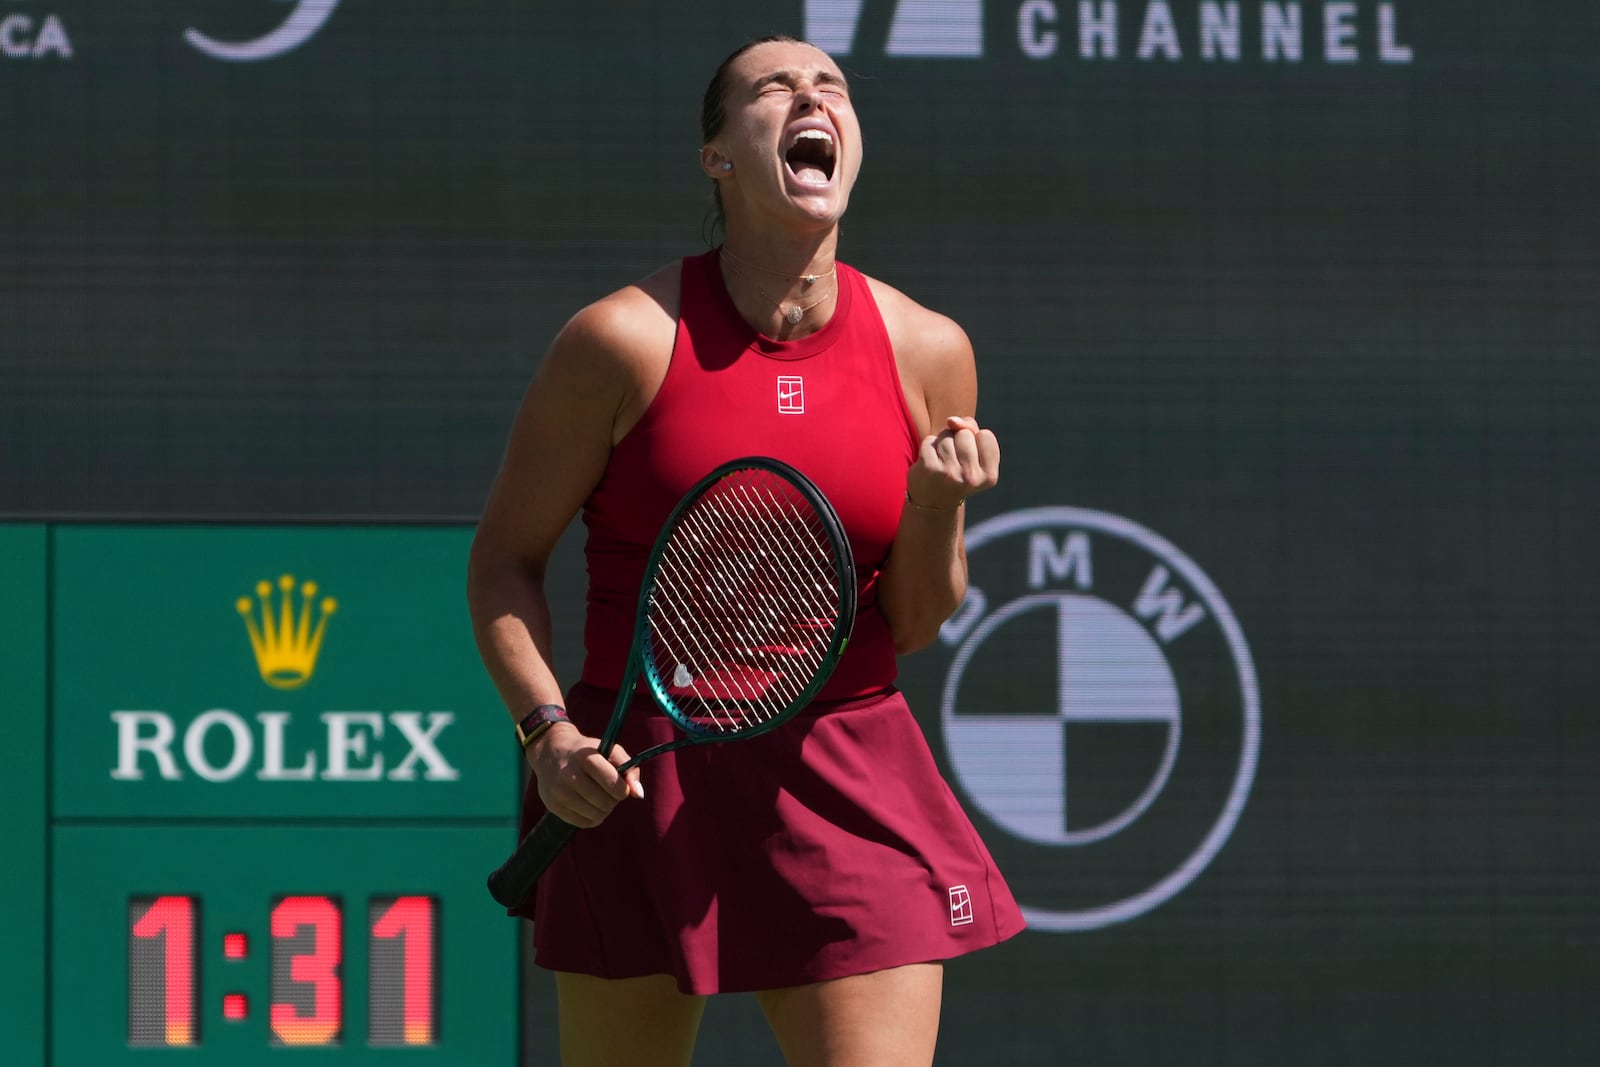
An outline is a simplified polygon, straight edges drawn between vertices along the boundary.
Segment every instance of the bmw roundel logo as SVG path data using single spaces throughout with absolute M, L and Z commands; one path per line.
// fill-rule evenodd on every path
M 986 830 L 1032 929 L 1052 931 L 1088 930 L 1134 918 L 1170 899 L 1201 873 L 1222 848 L 1240 817 L 1254 778 L 1260 742 L 1259 693 L 1252 659 L 1240 626 L 1215 585 L 1190 559 L 1159 535 L 1117 515 L 1074 507 L 1044 507 L 1009 513 L 974 526 L 966 534 L 970 579 L 967 599 L 940 633 L 949 656 L 939 708 L 946 767 L 970 811 L 990 825 Z

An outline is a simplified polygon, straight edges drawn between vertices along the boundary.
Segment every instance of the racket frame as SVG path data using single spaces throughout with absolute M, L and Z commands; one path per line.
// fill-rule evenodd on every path
M 686 492 L 669 515 L 653 545 L 641 583 L 632 644 L 614 710 L 602 736 L 599 753 L 608 758 L 632 705 L 641 673 L 653 703 L 668 716 L 683 735 L 634 756 L 617 769 L 622 774 L 646 760 L 688 746 L 751 738 L 778 727 L 810 702 L 822 688 L 848 645 L 857 609 L 857 580 L 852 551 L 843 526 L 831 504 L 811 480 L 787 463 L 769 457 L 749 456 L 722 463 Z M 704 730 L 679 714 L 661 679 L 647 668 L 644 649 L 651 636 L 649 621 L 656 576 L 681 515 L 718 483 L 741 470 L 763 469 L 785 479 L 804 497 L 824 527 L 838 574 L 840 612 L 822 664 L 814 671 L 811 681 L 781 712 L 760 723 L 729 733 Z M 547 867 L 579 830 L 548 811 L 520 842 L 511 856 L 487 878 L 490 894 L 508 909 L 519 905 Z
M 600 755 L 608 757 L 624 724 L 641 674 L 654 702 L 686 735 L 653 747 L 629 759 L 618 771 L 624 771 L 666 752 L 700 744 L 750 738 L 776 728 L 811 701 L 822 688 L 847 647 L 857 608 L 857 586 L 853 555 L 845 531 L 831 504 L 811 479 L 787 463 L 765 456 L 747 456 L 721 464 L 685 493 L 664 523 L 648 558 L 635 615 L 634 634 L 616 706 L 601 739 Z M 646 663 L 645 649 L 650 639 L 649 623 L 656 578 L 681 516 L 719 483 L 738 472 L 752 469 L 766 470 L 789 482 L 806 500 L 826 531 L 839 581 L 840 615 L 825 655 L 825 666 L 816 670 L 810 683 L 780 714 L 729 735 L 706 730 L 679 713 L 663 679 Z

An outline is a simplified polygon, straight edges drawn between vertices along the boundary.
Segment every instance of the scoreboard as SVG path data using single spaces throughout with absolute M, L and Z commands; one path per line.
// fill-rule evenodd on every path
M 30 724 L 9 791 L 8 852 L 22 862 L 3 899 L 8 915 L 40 916 L 7 932 L 6 1002 L 24 1008 L 19 1065 L 157 1063 L 248 1065 L 285 1062 L 513 1064 L 519 1035 L 518 927 L 488 895 L 483 880 L 514 843 L 520 767 L 504 714 L 474 651 L 462 586 L 469 531 L 458 527 L 66 525 L 0 526 L 5 603 L 3 677 L 8 722 Z
M 51 935 L 53 1064 L 151 1062 L 150 1050 L 190 1050 L 178 1063 L 283 1063 L 283 1049 L 338 1049 L 338 1063 L 380 1064 L 399 1049 L 432 1063 L 512 1063 L 517 1019 L 514 931 L 483 890 L 483 865 L 504 848 L 503 831 L 432 827 L 301 828 L 184 825 L 143 828 L 69 827 L 56 831 Z

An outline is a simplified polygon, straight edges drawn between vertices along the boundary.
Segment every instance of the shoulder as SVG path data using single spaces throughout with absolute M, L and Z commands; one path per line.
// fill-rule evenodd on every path
M 951 414 L 969 414 L 976 399 L 976 375 L 973 348 L 966 331 L 952 318 L 928 308 L 879 279 L 864 277 L 880 310 L 908 401 L 928 426 Z
M 579 420 L 586 425 L 604 426 L 607 441 L 613 444 L 627 432 L 647 407 L 666 376 L 676 337 L 682 265 L 673 262 L 635 283 L 611 293 L 580 310 L 561 328 L 544 356 L 535 380 L 539 392 L 571 407 L 559 417 Z
M 920 362 L 927 361 L 943 364 L 972 360 L 972 346 L 964 329 L 952 318 L 926 307 L 892 286 L 878 279 L 863 275 L 877 303 L 892 344 L 897 354 L 909 356 Z
M 678 314 L 680 263 L 671 263 L 639 281 L 612 292 L 581 309 L 562 326 L 551 345 L 548 357 L 560 360 L 575 360 L 598 371 L 621 369 L 659 353 L 663 341 L 669 353 Z

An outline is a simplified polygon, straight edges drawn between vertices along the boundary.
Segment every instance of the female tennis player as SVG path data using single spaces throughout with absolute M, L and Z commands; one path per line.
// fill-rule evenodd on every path
M 1001 453 L 994 434 L 976 422 L 977 379 L 971 343 L 956 323 L 835 259 L 841 221 L 863 160 L 863 140 L 845 77 L 826 53 L 788 37 L 746 43 L 718 68 L 704 97 L 700 167 L 711 182 L 726 236 L 720 247 L 684 259 L 579 311 L 554 338 L 527 390 L 471 549 L 469 609 L 484 661 L 510 711 L 533 773 L 524 808 L 524 832 L 548 810 L 581 829 L 517 911 L 533 920 L 537 963 L 556 972 L 562 1061 L 568 1067 L 688 1065 L 707 994 L 753 991 L 790 1065 L 924 1066 L 933 1062 L 945 961 L 1014 936 L 1024 921 L 995 864 L 943 779 L 896 683 L 896 656 L 930 644 L 966 591 L 963 500 L 996 484 Z M 673 724 L 640 694 L 607 760 L 597 748 L 624 673 L 647 554 L 677 500 L 719 463 L 752 453 L 786 461 L 812 479 L 843 519 L 859 575 L 859 609 L 850 644 L 815 701 L 784 725 L 751 740 L 681 750 L 618 774 L 629 755 L 673 738 Z M 564 693 L 551 665 L 551 618 L 542 580 L 554 545 L 581 511 L 589 576 L 582 676 Z

